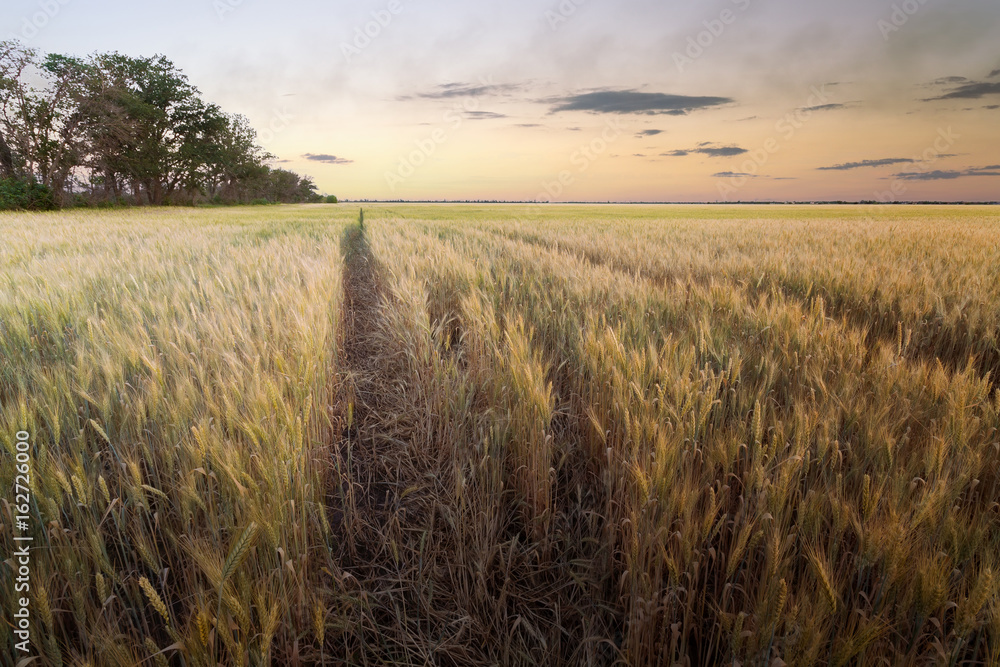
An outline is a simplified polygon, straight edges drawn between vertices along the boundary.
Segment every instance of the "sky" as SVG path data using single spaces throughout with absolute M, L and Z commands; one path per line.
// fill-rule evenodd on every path
M 564 201 L 1000 200 L 1000 2 L 993 0 L 711 0 L 703 3 L 674 0 L 339 0 L 5 0 L 0 8 L 0 39 L 16 38 L 42 51 L 82 55 L 113 50 L 136 56 L 164 54 L 185 71 L 207 100 L 248 117 L 277 165 L 314 177 L 321 191 L 348 199 L 448 199 Z

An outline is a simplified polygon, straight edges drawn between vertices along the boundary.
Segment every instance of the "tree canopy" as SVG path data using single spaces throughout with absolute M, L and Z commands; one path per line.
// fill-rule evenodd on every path
M 35 192 L 49 193 L 41 202 L 59 206 L 82 202 L 148 205 L 172 204 L 277 202 L 290 203 L 321 200 L 311 179 L 267 164 L 273 157 L 257 144 L 257 134 L 244 116 L 228 113 L 203 98 L 184 73 L 164 56 L 134 57 L 115 52 L 94 54 L 86 58 L 40 53 L 15 41 L 0 42 L 0 180 L 8 183 L 0 191 L 0 209 L 5 204 L 3 193 Z

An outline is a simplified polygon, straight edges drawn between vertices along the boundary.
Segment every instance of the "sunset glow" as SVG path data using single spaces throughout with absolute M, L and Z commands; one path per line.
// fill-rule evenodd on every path
M 176 63 L 209 100 L 248 117 L 281 166 L 314 176 L 320 190 L 352 199 L 485 199 L 578 201 L 855 200 L 998 200 L 1000 189 L 1000 6 L 993 0 L 810 3 L 722 0 L 712 3 L 583 0 L 458 3 L 373 0 L 341 4 L 308 0 L 290 5 L 259 0 L 181 0 L 164 9 L 152 3 L 11 0 L 0 11 L 9 35 L 43 51 L 83 55 L 102 49 L 143 56 L 161 52 Z

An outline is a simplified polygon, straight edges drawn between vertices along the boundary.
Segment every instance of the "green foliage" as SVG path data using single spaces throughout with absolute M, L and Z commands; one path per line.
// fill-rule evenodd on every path
M 334 195 L 329 195 L 325 197 L 324 202 L 328 204 L 335 204 L 339 203 L 339 202 L 338 198 Z
M 86 58 L 40 53 L 15 41 L 0 42 L 0 176 L 27 174 L 51 191 L 56 206 L 77 206 L 76 195 L 66 194 L 70 184 L 81 181 L 88 184 L 91 203 L 106 202 L 148 205 L 213 203 L 242 205 L 261 198 L 273 203 L 321 202 L 312 180 L 266 164 L 274 157 L 258 145 L 258 136 L 245 117 L 228 113 L 203 99 L 200 92 L 166 56 L 134 57 L 115 52 L 94 54 Z
M 55 208 L 55 204 L 52 191 L 47 187 L 39 183 L 32 178 L 20 178 L 13 177 L 0 179 L 0 210 L 51 210 Z

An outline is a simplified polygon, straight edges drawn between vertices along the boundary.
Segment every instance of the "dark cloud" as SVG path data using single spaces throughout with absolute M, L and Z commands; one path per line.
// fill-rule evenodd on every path
M 749 150 L 736 146 L 725 146 L 721 147 L 702 147 L 694 150 L 694 152 L 706 155 L 710 157 L 731 157 L 747 153 Z
M 744 154 L 749 150 L 736 146 L 720 146 L 711 142 L 701 142 L 693 149 L 675 150 L 668 153 L 662 153 L 661 156 L 674 157 L 683 157 L 693 153 L 705 155 L 709 157 L 732 157 Z
M 988 96 L 995 95 L 1000 95 L 1000 82 L 968 82 L 940 96 L 926 99 L 923 101 L 935 101 L 957 99 L 981 99 Z
M 426 99 L 448 99 L 462 97 L 478 97 L 490 95 L 500 95 L 509 93 L 519 90 L 522 86 L 515 84 L 503 84 L 481 83 L 477 84 L 459 83 L 441 84 L 430 91 L 410 96 L 399 97 L 402 100 L 413 99 L 414 97 Z
M 953 180 L 965 177 L 988 176 L 996 177 L 1000 175 L 1000 165 L 990 165 L 985 167 L 971 168 L 962 171 L 950 170 L 937 170 L 926 172 L 907 172 L 896 174 L 896 178 L 903 180 L 920 181 L 947 180 Z
M 636 137 L 643 137 L 654 136 L 662 133 L 664 130 L 654 129 L 646 129 L 648 130 L 643 130 L 637 133 Z
M 556 106 L 552 108 L 552 113 L 566 111 L 587 111 L 597 113 L 664 115 L 685 115 L 692 111 L 710 108 L 734 102 L 732 98 L 722 97 L 674 95 L 659 93 L 647 93 L 630 90 L 605 90 L 574 95 L 556 100 Z
M 810 112 L 821 111 L 836 110 L 846 108 L 849 106 L 843 103 L 828 103 L 830 104 L 825 104 L 808 107 L 804 107 L 800 110 Z
M 1000 105 L 989 105 L 982 107 L 989 110 L 993 110 L 1000 109 Z
M 958 76 L 949 76 L 945 77 L 942 77 L 932 82 L 935 85 L 949 85 L 963 83 L 970 81 L 966 77 Z
M 326 164 L 330 164 L 341 165 L 353 163 L 353 160 L 327 154 L 310 154 L 312 153 L 301 156 L 305 159 Z
M 472 120 L 484 120 L 506 118 L 507 116 L 503 114 L 485 111 L 468 111 L 464 114 Z
M 941 180 L 951 180 L 960 178 L 963 173 L 956 171 L 949 171 L 935 170 L 928 172 L 920 172 L 900 173 L 896 175 L 896 178 L 904 180 L 920 181 Z
M 990 73 L 988 78 L 994 78 L 1000 76 L 1000 69 L 995 69 Z
M 821 170 L 846 171 L 861 168 L 885 166 L 908 163 L 913 163 L 914 159 L 900 158 L 887 158 L 875 160 L 865 160 L 858 162 L 852 162 L 817 168 Z
M 514 125 L 515 127 L 526 128 L 534 128 L 543 127 L 543 124 L 533 123 L 519 123 Z
M 748 178 L 757 178 L 757 175 L 743 172 L 724 171 L 713 174 L 712 176 L 718 178 L 739 178 L 743 177 Z

